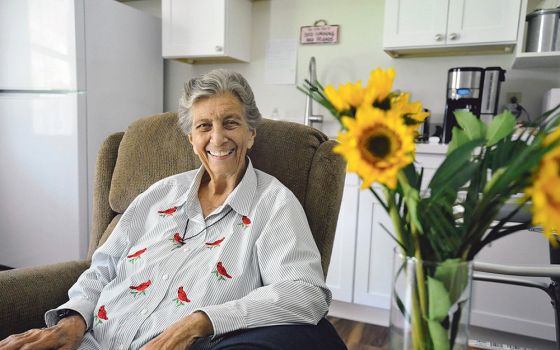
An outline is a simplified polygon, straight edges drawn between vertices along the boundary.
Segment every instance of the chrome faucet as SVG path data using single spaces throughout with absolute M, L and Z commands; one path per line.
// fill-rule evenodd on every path
M 323 115 L 313 115 L 313 101 L 309 95 L 306 98 L 306 103 L 304 119 L 304 124 L 309 126 L 313 126 L 313 123 L 323 123 Z M 313 87 L 317 83 L 316 64 L 315 57 L 311 57 L 309 64 L 309 80 Z

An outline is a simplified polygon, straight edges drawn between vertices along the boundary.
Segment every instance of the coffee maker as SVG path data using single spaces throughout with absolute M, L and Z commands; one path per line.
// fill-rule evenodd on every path
M 457 67 L 448 70 L 448 75 L 446 97 L 446 105 L 444 117 L 443 135 L 442 142 L 449 143 L 451 139 L 453 127 L 458 126 L 454 113 L 455 111 L 466 110 L 471 112 L 478 117 L 485 121 L 490 120 L 497 112 L 501 81 L 502 83 L 505 79 L 505 70 L 499 67 L 489 67 L 485 68 L 477 67 Z

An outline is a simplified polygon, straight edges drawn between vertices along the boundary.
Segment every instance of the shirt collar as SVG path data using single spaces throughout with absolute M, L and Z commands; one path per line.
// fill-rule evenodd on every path
M 252 201 L 256 192 L 257 186 L 257 178 L 255 170 L 252 165 L 251 160 L 247 157 L 248 164 L 244 176 L 240 182 L 219 208 L 218 212 L 222 211 L 227 205 L 239 214 L 247 216 L 251 208 Z M 195 177 L 186 193 L 179 198 L 175 205 L 178 207 L 185 205 L 187 216 L 191 219 L 195 219 L 195 217 L 202 214 L 200 204 L 198 197 L 198 192 L 202 178 L 206 170 L 203 165 L 197 171 Z

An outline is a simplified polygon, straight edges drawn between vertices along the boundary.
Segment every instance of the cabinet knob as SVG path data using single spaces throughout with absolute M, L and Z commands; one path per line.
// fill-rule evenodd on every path
M 434 37 L 436 41 L 441 41 L 443 39 L 443 35 L 438 33 L 438 35 L 437 33 Z
M 215 49 L 217 52 L 221 52 L 223 51 L 223 47 L 219 45 L 217 45 L 216 44 Z
M 450 33 L 449 35 L 449 39 L 452 40 L 454 40 L 458 38 L 460 36 L 456 33 Z

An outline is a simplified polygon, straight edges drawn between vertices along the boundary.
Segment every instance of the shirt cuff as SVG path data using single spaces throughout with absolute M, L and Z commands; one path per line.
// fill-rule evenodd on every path
M 93 316 L 95 305 L 88 302 L 77 300 L 71 300 L 54 309 L 52 309 L 47 311 L 44 316 L 46 325 L 49 327 L 54 326 L 59 320 L 58 311 L 64 309 L 70 309 L 75 311 L 79 313 L 86 322 L 86 329 L 88 330 L 92 327 L 93 321 Z
M 192 312 L 200 311 L 206 314 L 212 324 L 214 333 L 212 339 L 223 334 L 238 330 L 247 328 L 247 325 L 240 309 L 231 304 L 223 304 L 219 305 L 214 305 L 200 308 Z

